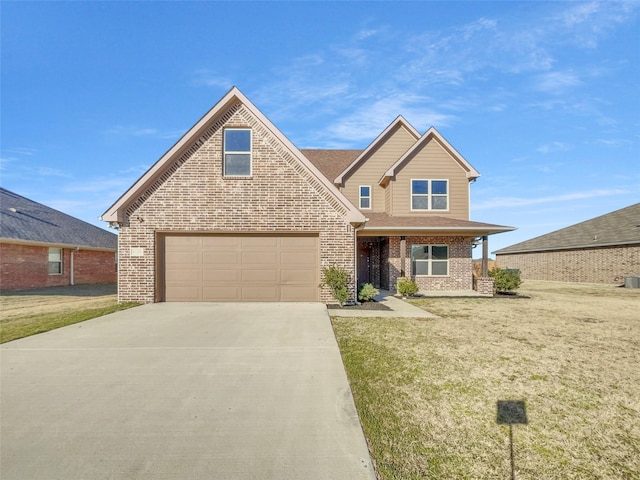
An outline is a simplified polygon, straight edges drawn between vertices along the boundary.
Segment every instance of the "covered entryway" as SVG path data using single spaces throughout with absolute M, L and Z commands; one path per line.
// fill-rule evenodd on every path
M 227 234 L 193 235 L 164 235 L 164 269 L 161 273 L 164 288 L 163 301 L 195 301 L 249 301 L 274 302 L 319 301 L 319 235 L 282 235 L 254 234 L 232 235 Z

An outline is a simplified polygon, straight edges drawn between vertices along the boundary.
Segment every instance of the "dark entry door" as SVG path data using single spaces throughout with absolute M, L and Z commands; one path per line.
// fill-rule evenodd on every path
M 358 243 L 358 284 L 369 283 L 371 282 L 370 276 L 371 262 L 371 248 L 369 243 Z

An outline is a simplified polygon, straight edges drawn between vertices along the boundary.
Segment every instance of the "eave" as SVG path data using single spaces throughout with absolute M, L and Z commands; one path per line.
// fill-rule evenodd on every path
M 628 241 L 612 242 L 593 244 L 581 244 L 562 246 L 549 247 L 530 249 L 507 250 L 509 251 L 499 250 L 492 252 L 492 254 L 501 255 L 547 252 L 552 251 L 561 251 L 596 248 L 606 247 L 627 246 L 640 245 L 640 241 L 636 240 L 626 240 Z
M 33 241 L 3 237 L 0 239 L 0 243 L 5 244 L 9 244 L 29 246 L 35 246 L 59 248 L 70 249 L 75 249 L 95 251 L 116 252 L 116 248 L 86 246 L 79 244 L 70 244 L 54 242 Z

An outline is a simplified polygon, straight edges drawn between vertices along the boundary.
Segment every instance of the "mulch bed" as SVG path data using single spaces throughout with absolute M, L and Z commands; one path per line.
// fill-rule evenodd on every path
M 374 301 L 369 302 L 364 302 L 357 305 L 346 305 L 341 307 L 337 304 L 327 304 L 327 309 L 339 309 L 341 308 L 347 310 L 368 310 L 387 311 L 391 311 L 391 309 L 385 305 L 381 303 Z

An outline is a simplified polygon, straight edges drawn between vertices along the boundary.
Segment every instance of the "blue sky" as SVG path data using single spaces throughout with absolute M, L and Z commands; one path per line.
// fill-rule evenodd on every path
M 400 113 L 422 133 L 433 124 L 482 175 L 472 187 L 472 220 L 516 226 L 518 231 L 490 237 L 491 251 L 640 202 L 640 2 L 109 2 L 1 2 L 1 184 L 5 188 L 105 228 L 97 218 L 185 132 L 235 84 L 300 148 L 364 148 Z

